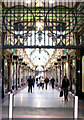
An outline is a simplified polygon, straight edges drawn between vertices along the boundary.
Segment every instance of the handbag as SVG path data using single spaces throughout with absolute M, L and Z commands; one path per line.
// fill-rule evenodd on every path
M 63 89 L 62 91 L 61 89 L 60 94 L 59 96 L 62 97 L 63 95 Z

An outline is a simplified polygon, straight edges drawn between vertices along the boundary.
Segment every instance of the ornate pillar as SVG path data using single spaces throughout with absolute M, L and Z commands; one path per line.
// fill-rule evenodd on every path
M 16 71 L 16 75 L 15 76 L 16 76 L 16 91 L 18 89 L 18 56 L 16 55 L 13 56 L 13 61 L 14 61 L 16 68 L 16 70 L 12 72 L 15 72 Z M 14 73 L 15 74 L 15 73 Z
M 19 81 L 19 87 L 21 87 L 21 66 L 23 58 L 19 58 L 19 69 L 18 67 L 19 71 L 18 75 Z
M 58 69 L 58 85 L 60 88 L 61 82 L 61 66 L 59 64 Z
M 23 86 L 25 82 L 25 66 L 23 66 Z
M 57 64 L 56 67 L 56 86 L 58 83 L 57 72 Z
M 12 92 L 12 78 L 13 80 L 12 71 L 12 60 L 10 59 L 8 59 L 8 91 Z
M 13 86 L 12 84 L 13 87 L 12 87 L 14 91 L 14 64 L 15 64 L 13 60 L 12 64 L 13 66 Z
M 16 91 L 18 88 L 18 61 L 16 59 Z
M 61 78 L 62 76 L 61 80 L 61 84 L 64 77 L 64 62 L 62 62 L 62 69 L 61 74 L 62 72 Z
M 21 63 L 19 66 L 19 87 L 21 87 Z
M 29 78 L 29 67 L 28 70 L 28 74 L 27 78 Z

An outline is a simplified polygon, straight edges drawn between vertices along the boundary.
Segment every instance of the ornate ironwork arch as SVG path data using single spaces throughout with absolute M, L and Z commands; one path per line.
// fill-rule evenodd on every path
M 45 5 L 44 8 L 40 7 L 37 10 L 35 6 L 32 11 L 32 7 L 30 8 L 27 6 L 21 5 L 17 5 L 9 8 L 3 9 L 3 26 L 5 26 L 3 30 L 3 34 L 5 30 L 7 34 L 6 35 L 6 40 L 3 45 L 4 50 L 5 49 L 18 48 L 56 48 L 63 49 L 61 48 L 68 49 L 81 49 L 84 47 L 78 45 L 76 40 L 74 40 L 75 36 L 75 33 L 78 38 L 78 27 L 77 29 L 78 19 L 77 21 L 78 9 L 77 11 L 72 8 L 60 5 L 46 9 Z M 39 31 L 43 32 L 41 40 L 40 41 L 40 36 L 38 41 L 38 38 L 36 36 L 38 32 Z M 44 29 L 40 30 L 37 31 L 36 26 L 39 27 L 44 27 Z M 37 24 L 38 20 L 39 15 L 40 19 L 38 25 Z M 42 13 L 37 11 L 41 11 L 42 9 Z M 40 24 L 41 20 L 42 22 L 44 23 Z M 13 42 L 11 42 L 11 39 L 13 39 Z M 44 16 L 40 15 L 41 13 Z M 42 20 L 42 16 L 43 18 L 43 20 Z M 39 14 L 38 16 L 36 15 Z M 37 40 L 38 42 L 36 43 Z

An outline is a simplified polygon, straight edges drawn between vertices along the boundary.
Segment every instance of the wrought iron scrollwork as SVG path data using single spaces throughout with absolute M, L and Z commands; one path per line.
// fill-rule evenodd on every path
M 30 8 L 29 8 L 25 6 L 19 5 L 18 5 L 8 8 L 4 15 L 3 19 L 4 23 L 4 25 L 6 29 L 9 33 L 14 35 L 15 38 L 18 38 L 18 35 L 21 39 L 22 38 L 28 34 L 30 30 L 31 31 L 33 29 L 35 21 L 35 18 Z M 23 10 L 22 14 L 20 10 L 21 9 Z M 30 12 L 30 19 L 28 16 Z M 26 17 L 27 20 L 25 20 Z
M 77 18 L 73 10 L 74 9 L 72 9 L 68 7 L 59 5 L 60 6 L 51 7 L 53 8 L 49 9 L 46 15 L 45 20 L 46 25 L 48 29 L 52 34 L 52 35 L 56 36 L 56 39 L 61 39 L 62 45 L 64 45 L 65 44 L 66 46 L 66 42 L 64 43 L 63 44 L 63 39 L 67 40 L 66 39 L 66 37 L 69 36 L 70 37 L 71 32 L 73 32 L 77 24 Z M 53 15 L 52 16 L 52 18 L 50 21 L 49 14 Z M 59 10 L 61 11 L 58 11 Z

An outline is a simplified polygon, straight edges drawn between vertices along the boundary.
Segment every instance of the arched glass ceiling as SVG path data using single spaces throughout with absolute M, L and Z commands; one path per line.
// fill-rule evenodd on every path
M 40 49 L 36 48 L 38 49 L 25 49 L 26 51 L 26 53 L 30 58 L 35 66 L 39 66 L 40 65 L 44 66 L 48 61 L 53 53 L 54 49 Z

